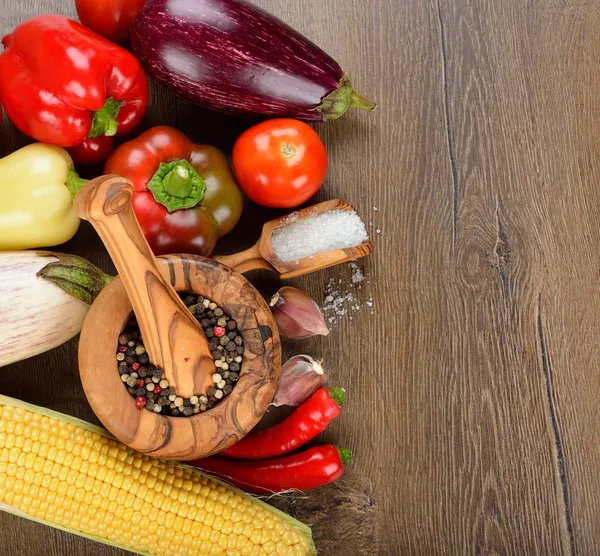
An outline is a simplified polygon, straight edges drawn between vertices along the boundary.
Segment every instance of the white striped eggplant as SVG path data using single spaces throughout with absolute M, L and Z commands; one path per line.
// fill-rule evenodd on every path
M 324 121 L 340 118 L 351 106 L 372 112 L 376 104 L 353 91 L 350 78 L 335 60 L 299 33 L 270 14 L 242 0 L 149 0 L 136 19 L 130 33 L 131 47 L 151 77 L 166 87 L 205 107 L 230 114 L 252 117 L 290 117 L 308 121 Z
M 37 355 L 61 345 L 79 333 L 90 304 L 111 278 L 86 260 L 72 255 L 42 251 L 0 252 L 0 367 Z

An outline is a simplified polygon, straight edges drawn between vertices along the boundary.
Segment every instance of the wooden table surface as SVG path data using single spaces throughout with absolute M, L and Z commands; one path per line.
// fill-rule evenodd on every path
M 323 359 L 333 383 L 346 387 L 349 396 L 342 415 L 319 440 L 353 448 L 355 458 L 342 482 L 278 504 L 314 525 L 316 544 L 324 555 L 598 555 L 600 516 L 600 128 L 600 11 L 592 0 L 508 2 L 488 0 L 304 0 L 300 2 L 257 1 L 292 24 L 328 51 L 353 75 L 360 92 L 380 102 L 376 114 L 352 113 L 340 121 L 318 127 L 331 156 L 331 168 L 317 200 L 342 197 L 353 203 L 369 224 L 376 252 L 360 265 L 367 277 L 360 290 L 352 289 L 348 264 L 291 282 L 323 302 L 327 282 L 335 279 L 343 292 L 352 291 L 363 309 L 334 323 L 330 337 L 286 344 L 286 355 L 304 352 Z M 46 354 L 1 370 L 1 393 L 94 421 L 78 380 L 77 340 Z M 0 516 L 0 556 L 117 555 L 119 551 L 4 514 Z M 212 142 L 228 150 L 246 122 L 204 112 L 154 86 L 145 127 L 165 123 L 177 126 L 198 141 Z M 0 1 L 0 32 L 7 33 L 21 20 L 45 12 L 75 13 L 71 0 Z M 222 253 L 250 245 L 270 212 L 249 205 L 236 232 L 218 247 Z M 85 224 L 74 240 L 60 249 L 84 256 L 111 272 L 112 266 L 93 230 Z M 0 138 L 0 156 L 27 141 L 5 121 Z M 273 278 L 257 273 L 251 277 L 266 295 L 279 287 Z

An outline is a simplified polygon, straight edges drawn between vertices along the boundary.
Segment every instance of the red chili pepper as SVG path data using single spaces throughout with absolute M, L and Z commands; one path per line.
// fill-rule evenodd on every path
M 288 490 L 308 490 L 335 481 L 343 474 L 343 466 L 351 460 L 352 455 L 350 449 L 340 449 L 332 445 L 325 445 L 312 448 L 305 451 L 280 458 L 276 458 L 258 461 L 248 461 L 232 460 L 220 457 L 211 457 L 193 461 L 191 464 L 220 478 L 247 492 L 258 494 L 268 494 L 282 492 Z
M 250 433 L 237 443 L 219 453 L 219 455 L 237 459 L 259 460 L 279 456 L 294 451 L 314 438 L 324 430 L 334 418 L 340 414 L 345 392 L 340 388 L 321 388 L 289 416 L 280 423 L 268 429 Z
M 141 65 L 131 53 L 99 36 L 76 22 L 60 15 L 42 15 L 24 22 L 2 40 L 5 50 L 0 56 L 0 98 L 9 117 L 20 130 L 40 141 L 66 147 L 74 147 L 102 136 L 127 135 L 140 124 L 146 110 L 148 101 L 148 83 Z M 90 145 L 80 148 L 85 152 Z
M 224 154 L 213 146 L 193 144 L 183 133 L 166 126 L 159 126 L 146 131 L 134 139 L 119 146 L 111 155 L 105 164 L 105 173 L 120 175 L 130 180 L 134 187 L 132 203 L 137 219 L 150 246 L 155 254 L 186 253 L 208 256 L 214 249 L 217 239 L 230 231 L 237 223 L 241 215 L 243 199 Z

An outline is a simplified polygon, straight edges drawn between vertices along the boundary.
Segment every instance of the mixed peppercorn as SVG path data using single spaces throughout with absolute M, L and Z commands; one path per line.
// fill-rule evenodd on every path
M 184 293 L 179 295 L 192 314 L 200 323 L 209 341 L 209 346 L 217 370 L 212 378 L 214 384 L 205 395 L 181 398 L 166 380 L 163 370 L 151 364 L 145 349 L 138 324 L 134 316 L 129 320 L 123 332 L 119 337 L 116 357 L 121 378 L 130 393 L 136 400 L 136 405 L 140 408 L 171 416 L 190 416 L 209 410 L 231 393 L 238 380 L 244 353 L 243 339 L 237 327 L 237 323 L 226 314 L 222 308 L 210 300 L 203 297 Z

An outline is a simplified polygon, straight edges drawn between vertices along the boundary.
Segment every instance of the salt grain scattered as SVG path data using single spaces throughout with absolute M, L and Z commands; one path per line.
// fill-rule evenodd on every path
M 341 317 L 346 317 L 350 320 L 353 320 L 353 314 L 357 313 L 361 310 L 364 302 L 369 307 L 373 307 L 373 301 L 371 297 L 365 302 L 358 298 L 362 294 L 354 293 L 352 290 L 357 281 L 369 283 L 359 266 L 353 261 L 349 263 L 351 284 L 346 280 L 331 278 L 327 284 L 325 290 L 325 301 L 321 309 L 330 324 L 334 324 L 338 322 Z M 357 289 L 361 290 L 363 286 L 359 285 Z M 375 312 L 371 310 L 371 315 Z
M 364 224 L 356 212 L 340 210 L 331 210 L 326 212 L 297 221 L 288 221 L 293 214 L 287 217 L 286 225 L 273 231 L 272 245 L 275 253 L 282 261 L 291 261 L 338 249 L 343 249 L 357 246 L 369 238 Z
M 353 284 L 356 284 L 361 282 L 365 280 L 365 278 L 360 268 L 355 262 L 350 262 L 350 266 L 352 270 L 352 275 L 351 279 Z

